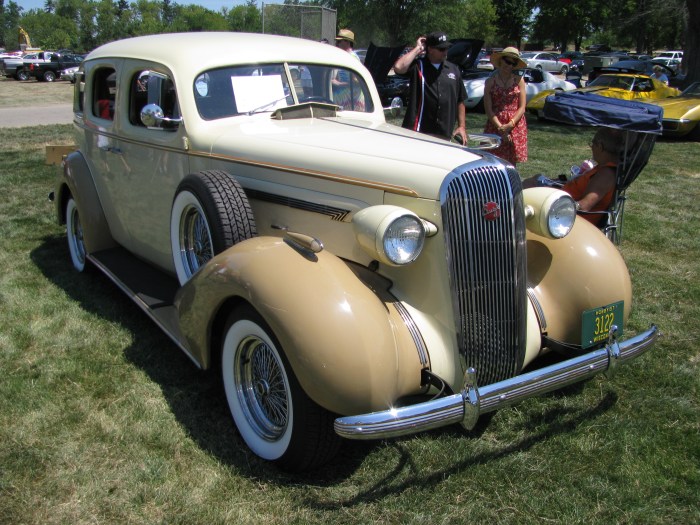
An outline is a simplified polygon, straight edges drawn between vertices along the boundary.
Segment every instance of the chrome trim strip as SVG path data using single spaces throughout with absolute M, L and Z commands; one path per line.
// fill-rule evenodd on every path
M 258 167 L 315 178 L 379 190 L 394 194 L 412 197 L 419 197 L 418 192 L 412 188 L 373 181 L 344 176 L 332 173 L 305 169 L 296 167 L 257 161 L 227 155 L 215 154 L 206 151 L 188 150 L 181 148 L 175 148 L 139 141 L 109 132 L 100 131 L 91 126 L 86 125 L 84 121 L 73 121 L 76 126 L 104 136 L 137 145 L 141 144 L 148 145 L 149 148 L 184 153 L 190 156 L 224 161 L 242 165 Z
M 336 418 L 334 425 L 336 433 L 345 438 L 362 440 L 390 438 L 419 432 L 458 423 L 469 429 L 473 428 L 480 415 L 584 380 L 617 367 L 637 357 L 647 351 L 660 335 L 657 327 L 653 324 L 650 329 L 621 343 L 612 338 L 604 348 L 537 370 L 482 387 L 476 387 L 474 370 L 469 370 L 465 377 L 465 386 L 460 393 L 414 405 L 366 414 Z
M 410 314 L 404 304 L 398 301 L 392 302 L 392 304 L 402 318 L 414 341 L 418 354 L 419 359 L 422 366 L 428 366 L 428 355 L 426 346 L 421 334 L 415 322 Z
M 532 305 L 539 323 L 541 332 L 545 332 L 547 329 L 547 323 L 545 315 L 541 305 L 534 292 L 533 288 L 528 288 L 527 293 Z

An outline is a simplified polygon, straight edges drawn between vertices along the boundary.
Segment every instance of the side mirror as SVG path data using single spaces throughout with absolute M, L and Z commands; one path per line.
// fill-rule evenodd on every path
M 176 128 L 183 121 L 182 117 L 172 118 L 165 117 L 162 109 L 159 105 L 152 103 L 154 104 L 148 104 L 141 109 L 140 116 L 141 122 L 147 127 L 160 129 L 162 124 L 165 123 L 174 124 Z
M 389 117 L 395 118 L 399 116 L 404 107 L 403 102 L 401 98 L 397 96 L 392 99 L 389 107 L 383 108 L 386 115 L 391 116 Z

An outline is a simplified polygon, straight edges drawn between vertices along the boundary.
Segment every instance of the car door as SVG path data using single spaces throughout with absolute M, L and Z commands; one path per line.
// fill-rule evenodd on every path
M 119 137 L 109 158 L 109 170 L 114 179 L 112 184 L 120 199 L 115 205 L 128 234 L 127 248 L 141 257 L 167 270 L 172 269 L 172 258 L 170 240 L 170 214 L 173 200 L 178 184 L 189 172 L 185 126 L 181 121 L 177 90 L 169 72 L 160 65 L 126 61 L 120 79 L 122 87 L 114 117 L 118 120 Z M 161 109 L 165 119 L 149 127 L 141 121 L 141 112 L 147 105 L 153 109 L 154 105 Z

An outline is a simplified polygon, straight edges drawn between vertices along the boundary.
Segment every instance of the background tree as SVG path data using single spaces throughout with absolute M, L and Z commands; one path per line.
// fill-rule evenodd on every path
M 229 30 L 233 31 L 248 32 L 261 32 L 262 28 L 262 22 L 261 13 L 258 9 L 256 0 L 248 0 L 245 5 L 237 6 L 230 10 L 226 16 Z
M 512 45 L 520 47 L 524 37 L 528 35 L 533 12 L 537 4 L 536 0 L 492 0 L 496 10 L 498 23 L 497 30 L 497 35 L 498 43 L 502 46 Z

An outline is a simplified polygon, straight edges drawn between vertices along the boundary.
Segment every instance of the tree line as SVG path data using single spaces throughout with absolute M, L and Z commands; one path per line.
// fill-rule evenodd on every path
M 467 37 L 483 39 L 487 46 L 554 47 L 580 50 L 590 43 L 606 44 L 613 48 L 645 53 L 660 49 L 684 49 L 694 55 L 690 65 L 700 59 L 698 29 L 700 9 L 698 0 L 580 0 L 569 2 L 553 0 L 286 0 L 284 4 L 321 6 L 337 10 L 337 26 L 353 28 L 360 48 L 372 42 L 378 45 L 413 44 L 417 35 L 433 30 L 443 30 L 451 37 Z M 19 48 L 18 31 L 21 26 L 29 34 L 33 45 L 48 49 L 68 49 L 84 53 L 106 42 L 133 36 L 167 32 L 227 31 L 262 32 L 264 18 L 256 0 L 248 0 L 245 4 L 215 11 L 193 4 L 186 5 L 167 0 L 46 0 L 43 9 L 24 10 L 13 0 L 0 0 L 0 46 L 12 51 Z

